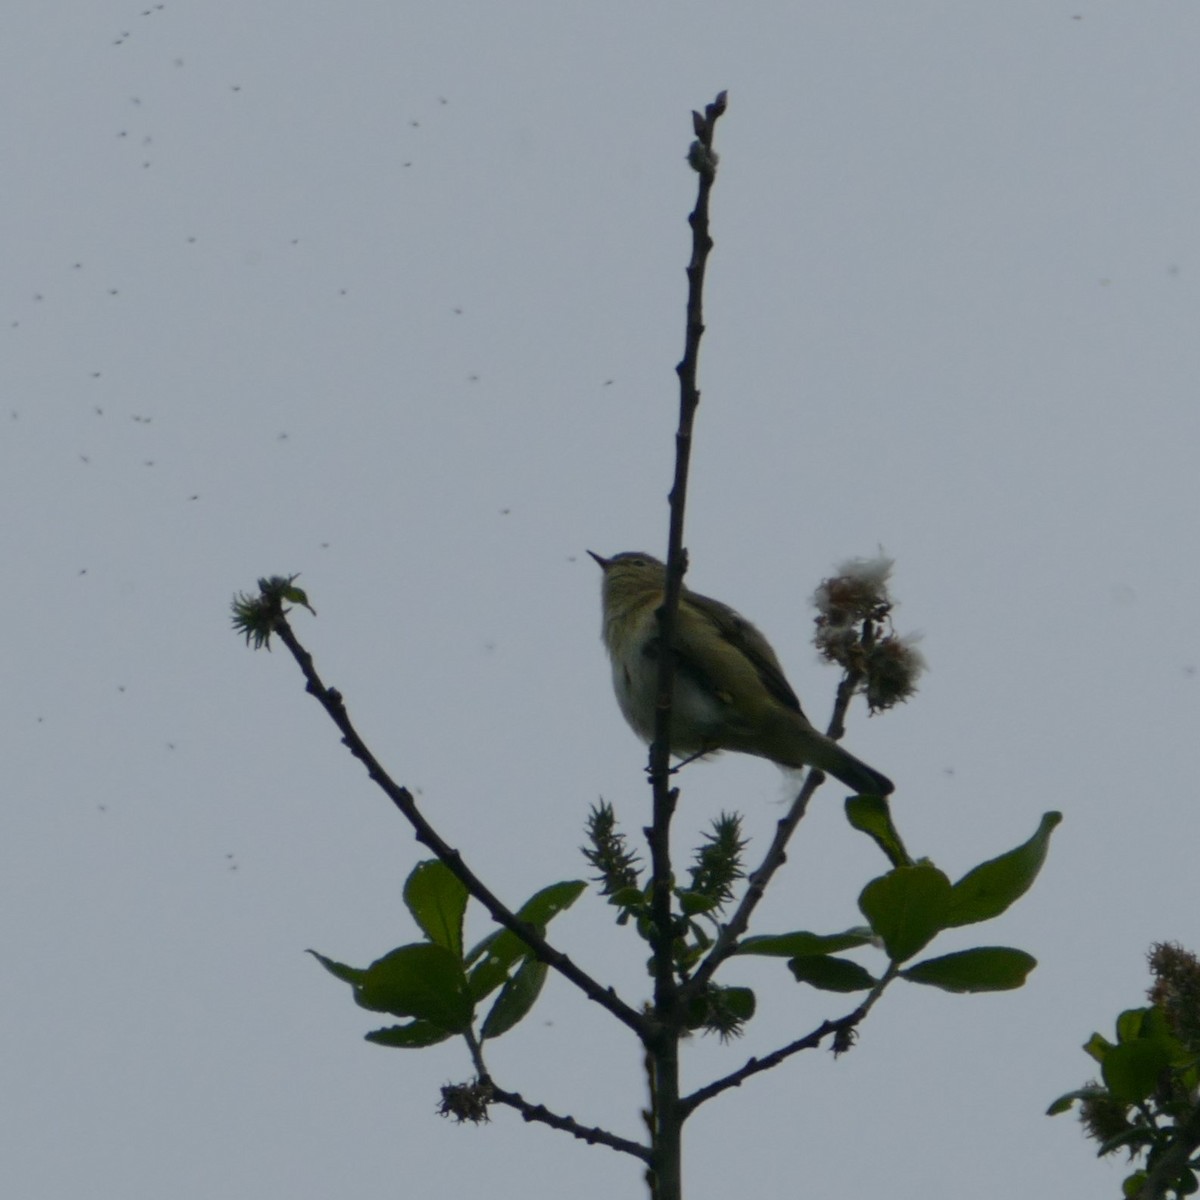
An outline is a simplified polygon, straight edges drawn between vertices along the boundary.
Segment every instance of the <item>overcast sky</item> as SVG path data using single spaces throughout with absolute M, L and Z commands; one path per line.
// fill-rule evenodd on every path
M 694 587 L 737 606 L 770 636 L 812 718 L 825 719 L 837 678 L 815 661 L 807 597 L 839 560 L 884 551 L 894 557 L 898 628 L 922 633 L 931 670 L 910 706 L 872 721 L 854 711 L 846 745 L 897 782 L 893 811 L 909 846 L 952 876 L 1028 838 L 1046 809 L 1066 814 L 1037 887 L 1000 921 L 940 938 L 938 952 L 997 942 L 1030 950 L 1041 962 L 1023 991 L 977 998 L 897 985 L 870 1016 L 851 1055 L 804 1054 L 702 1110 L 687 1128 L 688 1197 L 820 1195 L 1116 1197 L 1124 1164 L 1099 1163 L 1071 1117 L 1045 1118 L 1047 1103 L 1093 1074 L 1079 1044 L 1143 998 L 1150 941 L 1200 946 L 1196 899 L 1197 565 L 1200 15 L 1194 3 L 512 3 L 8 1 L 0 57 L 4 177 L 0 325 L 5 803 L 0 808 L 2 1159 L 7 1196 L 188 1200 L 490 1194 L 577 1200 L 641 1193 L 638 1165 L 499 1111 L 486 1129 L 457 1128 L 433 1115 L 440 1085 L 471 1073 L 458 1045 L 406 1054 L 360 1040 L 375 1023 L 303 950 L 361 963 L 415 937 L 399 888 L 422 852 L 309 697 L 287 653 L 250 654 L 229 630 L 228 599 L 266 574 L 299 572 L 319 615 L 295 625 L 378 754 L 473 866 L 514 906 L 540 885 L 586 873 L 577 851 L 588 806 L 603 795 L 634 833 L 649 815 L 643 750 L 619 718 L 599 637 L 598 570 L 583 551 L 664 550 L 694 175 L 685 165 L 691 110 L 726 89 L 687 539 Z M 604 1014 L 553 978 L 531 1020 L 493 1048 L 496 1079 L 534 1101 L 636 1138 L 644 1099 L 637 1046 Z M 756 927 L 834 931 L 858 922 L 857 893 L 886 863 L 842 818 L 840 789 L 823 790 Z M 756 987 L 761 1014 L 732 1048 L 701 1037 L 685 1048 L 685 1085 L 695 1087 L 851 1008 L 854 1001 L 796 988 L 780 963 L 737 964 L 724 978 Z M 722 808 L 737 807 L 760 854 L 785 794 L 770 763 L 732 756 L 687 769 L 677 828 L 684 851 Z M 555 939 L 635 1005 L 646 995 L 645 948 L 591 895 L 554 926 Z

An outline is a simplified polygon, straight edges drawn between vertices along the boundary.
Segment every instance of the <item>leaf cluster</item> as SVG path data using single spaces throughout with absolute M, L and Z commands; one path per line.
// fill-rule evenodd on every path
M 231 619 L 235 632 L 244 637 L 247 645 L 253 644 L 254 649 L 270 648 L 270 636 L 277 631 L 278 622 L 291 610 L 285 605 L 297 603 L 316 615 L 305 592 L 294 584 L 299 575 L 275 576 L 258 579 L 258 594 L 239 592 L 231 603 Z
M 795 981 L 823 990 L 848 993 L 882 988 L 894 977 L 959 993 L 1008 990 L 1021 986 L 1037 961 L 1023 950 L 999 946 L 983 946 L 908 963 L 942 931 L 996 918 L 1029 889 L 1044 862 L 1051 834 L 1062 816 L 1047 812 L 1033 836 L 1023 844 L 974 868 L 954 883 L 927 858 L 914 862 L 903 845 L 884 797 L 858 796 L 848 799 L 845 812 L 851 825 L 872 838 L 892 863 L 892 870 L 869 882 L 859 894 L 858 907 L 867 923 L 828 935 L 804 931 L 744 938 L 735 953 L 785 958 Z M 841 952 L 867 946 L 881 947 L 889 960 L 885 971 L 876 973 Z
M 847 800 L 846 815 L 852 827 L 871 837 L 891 862 L 891 870 L 866 884 L 857 901 L 867 924 L 824 935 L 805 930 L 743 938 L 733 953 L 784 958 L 795 981 L 826 991 L 849 993 L 879 989 L 895 977 L 959 993 L 1007 990 L 1021 986 L 1036 963 L 1030 954 L 1010 947 L 984 946 L 911 962 L 940 932 L 996 918 L 1029 889 L 1045 860 L 1050 837 L 1062 816 L 1046 813 L 1032 837 L 1021 845 L 974 868 L 954 883 L 927 859 L 913 861 L 894 826 L 886 797 L 856 796 Z M 746 844 L 737 814 L 722 814 L 695 853 L 689 887 L 674 887 L 673 958 L 681 987 L 713 946 L 718 917 L 734 897 L 734 883 L 744 877 L 743 857 Z M 719 987 L 707 981 L 696 994 L 688 994 L 687 1027 L 730 1036 L 739 1033 L 757 1008 L 753 991 L 743 987 Z M 614 888 L 606 875 L 603 888 L 624 922 L 632 919 L 637 932 L 649 943 L 653 935 L 650 887 L 639 882 L 635 874 Z M 593 845 L 584 852 L 595 866 L 615 838 L 626 846 L 609 805 L 594 809 L 589 827 Z M 881 948 L 889 959 L 884 971 L 873 971 L 843 953 L 871 946 Z
M 1200 959 L 1174 944 L 1160 944 L 1151 949 L 1150 964 L 1155 977 L 1150 1006 L 1123 1011 L 1115 1022 L 1115 1041 L 1095 1032 L 1082 1048 L 1100 1065 L 1101 1079 L 1059 1097 L 1047 1110 L 1051 1116 L 1066 1112 L 1077 1103 L 1087 1135 L 1098 1143 L 1100 1157 L 1123 1151 L 1133 1160 L 1144 1156 L 1144 1163 L 1123 1181 L 1123 1195 L 1147 1199 L 1190 1196 L 1200 1189 Z
M 465 951 L 463 939 L 468 892 L 446 865 L 436 859 L 420 862 L 409 875 L 404 888 L 404 903 L 426 938 L 394 948 L 364 968 L 353 967 L 310 951 L 329 972 L 351 986 L 355 1002 L 364 1009 L 409 1019 L 406 1024 L 386 1026 L 366 1034 L 367 1040 L 383 1046 L 414 1049 L 436 1044 L 460 1034 L 476 1047 L 509 1031 L 530 1012 L 544 984 L 547 969 L 528 944 L 507 928 L 495 931 Z M 539 890 L 517 912 L 518 919 L 542 936 L 549 921 L 572 904 L 586 888 L 584 881 L 564 881 Z M 495 992 L 497 996 L 479 1022 L 479 1007 Z

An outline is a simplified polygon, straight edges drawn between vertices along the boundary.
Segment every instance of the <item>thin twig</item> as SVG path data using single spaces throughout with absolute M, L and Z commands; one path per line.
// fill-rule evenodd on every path
M 504 1104 L 517 1110 L 527 1122 L 539 1122 L 567 1133 L 590 1144 L 603 1145 L 646 1161 L 650 1160 L 651 1152 L 648 1147 L 597 1127 L 584 1126 L 573 1118 L 555 1113 L 540 1104 L 533 1104 L 517 1093 L 500 1088 L 493 1079 L 483 1059 L 482 1046 L 471 1030 L 464 1035 L 480 1083 L 487 1088 L 490 1101 Z
M 598 1127 L 585 1126 L 570 1117 L 554 1113 L 541 1104 L 535 1105 L 525 1100 L 520 1094 L 499 1088 L 492 1083 L 492 1099 L 518 1110 L 527 1122 L 539 1122 L 564 1132 L 590 1144 L 603 1145 L 615 1150 L 649 1162 L 652 1156 L 651 1149 L 639 1143 L 619 1136 Z
M 317 672 L 311 655 L 299 642 L 284 616 L 278 615 L 272 630 L 292 653 L 306 678 L 308 692 L 316 698 L 342 733 L 343 743 L 365 766 L 368 774 L 412 825 L 418 841 L 429 848 L 463 884 L 469 893 L 486 908 L 496 922 L 513 933 L 530 948 L 535 957 L 557 971 L 644 1039 L 648 1031 L 648 1022 L 643 1015 L 618 998 L 613 987 L 605 988 L 554 947 L 529 923 L 522 921 L 493 894 L 464 862 L 460 853 L 443 840 L 419 811 L 409 790 L 393 781 L 368 748 L 352 724 L 340 693 L 324 685 Z
M 726 108 L 726 93 L 721 91 L 703 113 L 692 112 L 696 139 L 689 152 L 689 161 L 699 176 L 697 201 L 689 219 L 693 234 L 691 259 L 687 268 L 688 292 L 684 356 L 676 368 L 680 385 L 680 415 L 676 438 L 675 477 L 669 497 L 670 523 L 664 601 L 657 613 L 660 653 L 659 657 L 654 735 L 649 754 L 649 772 L 653 790 L 653 816 L 647 835 L 651 868 L 650 916 L 654 985 L 654 1032 L 645 1042 L 652 1069 L 649 1085 L 653 1099 L 653 1150 L 650 1173 L 650 1191 L 655 1200 L 677 1200 L 682 1194 L 678 1053 L 682 1018 L 673 952 L 675 939 L 669 830 L 679 790 L 669 785 L 671 707 L 675 666 L 675 633 L 683 578 L 687 565 L 683 534 L 693 419 L 700 397 L 697 382 L 699 347 L 704 330 L 702 295 L 706 263 L 713 244 L 708 229 L 709 198 L 715 175 L 716 157 L 711 147 L 715 124 Z
M 680 386 L 680 405 L 674 480 L 669 496 L 670 518 L 664 603 L 658 611 L 659 643 L 665 650 L 659 655 L 655 731 L 649 754 L 649 772 L 653 787 L 653 820 L 648 834 L 652 873 L 651 914 L 657 933 L 655 944 L 656 1012 L 661 1019 L 674 1008 L 674 967 L 672 955 L 669 831 L 678 791 L 669 787 L 670 729 L 675 660 L 673 648 L 683 576 L 687 568 L 683 537 L 693 424 L 700 397 L 697 382 L 700 343 L 703 335 L 703 287 L 708 257 L 714 244 L 709 233 L 709 199 L 715 176 L 715 157 L 711 148 L 715 124 L 726 108 L 726 93 L 721 92 L 703 114 L 693 113 L 696 140 L 690 158 L 699 178 L 697 201 L 688 221 L 692 230 L 692 255 L 687 269 L 688 287 L 684 356 L 676 368 Z
M 807 811 L 808 804 L 825 777 L 821 772 L 810 769 L 799 792 L 786 813 L 777 823 L 775 834 L 759 866 L 748 876 L 747 887 L 737 908 L 728 922 L 722 925 L 712 947 L 685 988 L 688 998 L 703 991 L 720 964 L 733 954 L 741 937 L 747 931 L 752 915 L 774 875 L 786 861 L 786 846 Z
M 680 1101 L 681 1114 L 686 1119 L 697 1107 L 725 1091 L 738 1086 L 756 1074 L 773 1068 L 796 1053 L 817 1048 L 826 1037 L 839 1034 L 844 1037 L 856 1028 L 866 1016 L 895 976 L 897 967 L 893 964 L 871 991 L 861 1005 L 847 1015 L 834 1020 L 828 1020 L 807 1035 L 792 1042 L 761 1058 L 752 1057 L 738 1070 L 699 1089 Z

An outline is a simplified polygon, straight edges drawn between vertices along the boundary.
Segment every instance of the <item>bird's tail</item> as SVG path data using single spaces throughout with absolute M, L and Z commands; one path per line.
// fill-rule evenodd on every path
M 895 790 L 891 780 L 852 755 L 831 739 L 821 737 L 820 742 L 813 745 L 809 750 L 808 759 L 809 764 L 833 776 L 859 794 L 888 795 Z

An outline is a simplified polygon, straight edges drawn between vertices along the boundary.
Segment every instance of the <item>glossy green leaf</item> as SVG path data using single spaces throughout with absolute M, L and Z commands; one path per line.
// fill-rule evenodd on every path
M 463 921 L 468 899 L 467 889 L 443 862 L 434 859 L 420 862 L 410 874 L 405 884 L 403 893 L 405 904 L 421 929 L 432 942 L 447 949 L 457 958 L 461 958 L 463 951 Z
M 822 990 L 844 993 L 868 990 L 878 982 L 868 971 L 859 964 L 847 959 L 822 955 L 795 958 L 788 962 L 788 966 L 796 980 Z
M 870 944 L 873 938 L 871 928 L 860 926 L 836 934 L 820 935 L 805 931 L 776 935 L 757 935 L 743 939 L 736 948 L 735 954 L 755 955 L 788 958 L 829 954 Z
M 1063 818 L 1057 811 L 1044 814 L 1037 831 L 1027 842 L 1004 854 L 977 866 L 956 883 L 953 888 L 948 926 L 960 926 L 991 919 L 1002 913 L 1027 891 L 1036 878 L 1045 860 L 1051 834 Z
M 895 867 L 912 865 L 912 861 L 892 821 L 889 804 L 885 796 L 857 795 L 848 798 L 845 805 L 846 816 L 852 827 L 865 833 L 873 839 Z
M 1023 951 L 1006 947 L 980 947 L 922 961 L 900 972 L 902 977 L 912 982 L 934 986 L 956 993 L 970 993 L 1009 990 L 1022 986 L 1028 974 L 1036 965 L 1036 959 Z
M 428 1021 L 414 1021 L 406 1025 L 384 1028 L 372 1031 L 365 1035 L 366 1040 L 379 1045 L 398 1048 L 422 1048 L 436 1044 L 454 1036 L 452 1032 Z
M 452 952 L 441 946 L 429 943 L 419 943 L 398 948 L 372 964 L 367 970 L 356 998 L 363 1007 L 400 1016 L 424 1019 L 456 1033 L 469 1025 L 473 1011 L 461 962 Z
M 859 907 L 875 932 L 883 941 L 888 954 L 894 962 L 903 962 L 918 952 L 944 927 L 949 910 L 951 886 L 945 874 L 930 864 L 898 867 L 869 883 L 860 894 Z
M 487 1016 L 481 1030 L 481 1039 L 496 1038 L 509 1030 L 528 1014 L 540 993 L 547 974 L 547 966 L 532 959 L 526 959 L 503 988 Z

